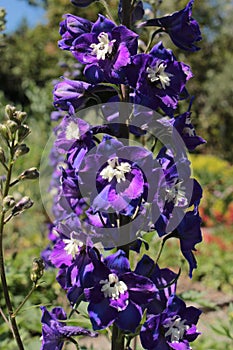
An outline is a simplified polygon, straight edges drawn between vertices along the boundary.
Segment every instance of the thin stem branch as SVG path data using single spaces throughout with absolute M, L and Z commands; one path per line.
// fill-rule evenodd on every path
M 1 214 L 0 225 L 0 272 L 3 292 L 6 304 L 7 309 L 9 314 L 11 329 L 19 350 L 24 350 L 24 347 L 21 339 L 16 321 L 14 317 L 12 317 L 13 313 L 13 308 L 10 297 L 6 278 L 5 265 L 4 259 L 3 244 L 3 236 L 5 216 L 4 210 Z M 4 198 L 8 195 L 9 191 L 13 165 L 13 146 L 15 145 L 12 145 L 11 150 L 11 158 L 10 160 L 5 187 L 3 197 Z
M 27 295 L 21 303 L 17 308 L 12 315 L 12 318 L 15 318 L 17 314 L 21 309 L 32 294 L 36 289 L 39 286 L 36 284 L 34 284 L 31 289 Z

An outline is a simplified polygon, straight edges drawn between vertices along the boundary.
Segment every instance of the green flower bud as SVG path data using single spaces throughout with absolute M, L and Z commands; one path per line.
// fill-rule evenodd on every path
M 27 117 L 27 113 L 26 112 L 18 111 L 17 114 L 17 119 L 21 122 L 19 123 L 23 123 L 26 119 Z
M 17 150 L 15 152 L 15 159 L 23 155 L 28 153 L 30 151 L 29 147 L 26 146 L 26 144 L 22 144 L 17 146 Z
M 18 130 L 18 141 L 21 142 L 29 135 L 31 131 L 29 127 L 26 125 L 21 125 Z
M 9 130 L 6 125 L 2 124 L 0 124 L 0 134 L 7 140 L 9 140 L 9 135 L 10 137 Z
M 30 208 L 34 204 L 32 200 L 28 197 L 26 196 L 22 198 L 15 206 L 12 211 L 12 215 L 14 215 L 14 216 L 19 214 L 23 211 Z
M 10 209 L 14 207 L 15 205 L 15 201 L 14 197 L 9 195 L 10 196 L 6 196 L 3 200 L 3 209 L 5 212 Z
M 19 126 L 17 122 L 13 120 L 8 120 L 6 124 L 9 129 L 12 135 L 13 134 L 17 131 L 17 130 Z
M 14 116 L 14 112 L 15 114 L 16 109 L 15 107 L 10 105 L 6 105 L 5 110 L 5 114 L 7 118 L 12 119 Z
M 30 277 L 31 277 L 32 282 L 37 283 L 38 280 L 42 277 L 44 272 L 45 266 L 43 259 L 39 258 L 35 258 L 33 261 L 32 266 Z
M 33 167 L 31 168 L 26 170 L 19 176 L 19 180 L 34 179 L 38 178 L 39 177 L 39 173 L 37 169 L 38 168 Z

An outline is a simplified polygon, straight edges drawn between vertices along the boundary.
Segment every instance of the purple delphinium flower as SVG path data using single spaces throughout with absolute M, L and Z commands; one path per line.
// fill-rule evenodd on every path
M 163 311 L 166 307 L 167 301 L 171 295 L 176 293 L 176 287 L 178 276 L 179 275 L 167 268 L 160 269 L 158 265 L 147 255 L 143 255 L 143 256 L 137 264 L 134 272 L 136 273 L 150 278 L 155 285 L 157 289 L 157 291 L 153 299 L 147 306 L 147 314 L 157 314 Z
M 172 118 L 171 122 L 181 136 L 186 146 L 189 151 L 192 151 L 199 145 L 206 143 L 206 141 L 201 137 L 197 135 L 196 134 L 194 127 L 191 122 L 191 111 L 190 113 L 189 111 L 182 114 L 175 118 Z
M 174 159 L 173 152 L 163 147 L 158 154 L 157 158 L 164 172 L 164 177 L 160 184 L 159 194 L 156 200 L 156 204 L 154 208 L 155 212 L 154 214 L 157 220 L 154 226 L 160 237 L 174 230 L 179 224 L 185 215 L 185 211 L 193 205 L 198 206 L 202 195 L 202 191 L 201 187 L 197 181 L 191 177 L 190 162 L 184 155 L 176 155 L 176 159 Z M 160 215 L 156 212 L 160 210 Z
M 66 219 L 63 224 L 61 221 L 55 228 L 59 236 L 59 239 L 53 248 L 53 250 L 50 256 L 50 260 L 53 264 L 55 266 L 60 269 L 58 273 L 57 279 L 63 289 L 68 291 L 67 297 L 73 305 L 83 292 L 84 288 L 92 285 L 92 277 L 93 265 L 89 255 L 89 253 L 92 248 L 92 243 L 90 237 L 85 234 L 81 231 L 81 226 L 77 216 L 73 215 Z
M 173 111 L 177 106 L 178 101 L 183 93 L 187 94 L 185 87 L 186 83 L 192 76 L 190 67 L 183 63 L 177 61 L 171 51 L 164 48 L 161 42 L 153 47 L 149 54 L 138 54 L 132 57 L 131 64 L 127 66 L 127 77 L 129 85 L 135 89 L 135 102 L 151 108 L 155 110 L 159 108 L 165 111 L 168 115 L 172 115 Z
M 71 106 L 75 109 L 83 107 L 87 101 L 91 99 L 96 98 L 95 94 L 97 95 L 104 92 L 113 92 L 114 90 L 112 87 L 101 85 L 98 86 L 87 83 L 83 81 L 72 80 L 64 78 L 63 80 L 57 83 L 54 87 L 53 93 L 54 105 L 57 108 L 65 111 L 69 111 Z
M 196 51 L 200 49 L 194 43 L 201 40 L 201 34 L 199 26 L 196 20 L 192 18 L 192 6 L 195 0 L 190 0 L 186 7 L 180 11 L 174 12 L 173 14 L 163 17 L 159 18 L 151 19 L 139 25 L 142 26 L 154 26 L 161 27 L 162 31 L 167 32 L 175 45 L 180 48 L 184 50 L 191 51 Z
M 151 301 L 156 291 L 156 288 L 150 279 L 136 274 L 130 271 L 129 262 L 124 252 L 119 249 L 116 253 L 109 256 L 103 262 L 93 258 L 94 269 L 93 274 L 95 279 L 95 283 L 93 287 L 85 290 L 85 294 L 87 301 L 89 301 L 88 311 L 94 330 L 98 330 L 106 328 L 115 322 L 122 330 L 134 332 L 141 320 L 142 314 L 142 306 Z
M 125 83 L 125 76 L 123 68 L 130 63 L 130 59 L 132 55 L 136 54 L 137 50 L 137 35 L 133 32 L 124 26 L 117 26 L 111 21 L 102 15 L 99 15 L 98 20 L 93 24 L 91 32 L 80 36 L 73 42 L 73 45 L 70 50 L 76 59 L 86 65 L 84 72 L 85 75 L 90 82 L 94 84 L 105 81 L 112 83 Z
M 69 50 L 72 45 L 73 41 L 83 34 L 91 31 L 92 25 L 93 23 L 88 20 L 85 19 L 71 14 L 66 14 L 65 16 L 64 14 L 64 19 L 60 24 L 60 34 L 62 37 L 62 39 L 58 41 L 58 45 L 61 49 L 65 50 Z
M 41 320 L 42 324 L 42 343 L 41 350 L 61 350 L 65 341 L 68 340 L 74 336 L 87 336 L 96 337 L 98 334 L 88 330 L 81 327 L 73 326 L 67 326 L 65 322 L 64 322 L 67 318 L 65 311 L 60 307 L 54 307 L 50 313 L 45 306 L 41 307 L 42 312 L 42 316 Z
M 197 264 L 193 252 L 196 250 L 195 245 L 202 241 L 202 235 L 200 225 L 201 227 L 201 219 L 198 212 L 197 207 L 193 210 L 187 212 L 175 231 L 174 234 L 175 237 L 179 238 L 181 251 L 183 255 L 189 264 L 189 273 L 190 279 L 192 276 L 192 272 L 194 268 L 197 268 Z
M 200 333 L 196 327 L 201 311 L 194 307 L 187 307 L 183 301 L 175 295 L 172 295 L 168 300 L 166 309 L 162 313 L 155 315 L 151 315 L 144 324 L 141 330 L 140 337 L 143 348 L 149 350 L 168 350 L 172 349 L 177 350 L 191 350 L 189 343 L 195 340 Z

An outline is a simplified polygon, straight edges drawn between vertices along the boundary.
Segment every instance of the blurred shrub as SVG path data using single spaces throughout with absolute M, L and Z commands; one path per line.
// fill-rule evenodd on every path
M 233 223 L 233 184 L 232 180 L 233 176 L 233 167 L 226 161 L 211 155 L 192 155 L 191 157 L 194 175 L 200 182 L 203 187 L 203 198 L 201 202 L 200 211 L 204 226 L 210 227 L 217 224 L 232 225 Z

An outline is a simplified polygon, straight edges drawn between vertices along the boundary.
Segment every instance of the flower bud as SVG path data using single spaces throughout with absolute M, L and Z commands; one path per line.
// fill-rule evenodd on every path
M 14 207 L 15 205 L 15 201 L 14 197 L 9 195 L 10 196 L 6 196 L 3 200 L 3 209 L 5 212 L 10 209 Z
M 30 150 L 26 145 L 27 144 L 20 144 L 22 145 L 18 145 L 17 150 L 15 152 L 15 158 L 17 158 L 23 155 L 28 153 Z
M 5 164 L 6 160 L 4 151 L 2 147 L 0 147 L 0 162 L 4 164 Z
M 33 261 L 32 266 L 30 277 L 31 277 L 32 282 L 36 283 L 43 275 L 45 267 L 45 265 L 43 259 L 39 258 L 35 258 Z
M 15 107 L 10 105 L 6 105 L 5 110 L 5 114 L 7 118 L 12 119 L 14 116 L 14 112 L 15 114 L 16 109 Z
M 18 141 L 20 142 L 24 140 L 30 133 L 31 132 L 30 128 L 26 125 L 21 125 L 18 130 Z
M 26 170 L 19 176 L 19 180 L 34 179 L 38 178 L 39 176 L 39 170 L 38 172 L 37 168 L 33 167 L 31 168 Z
M 30 208 L 34 204 L 32 200 L 28 197 L 26 196 L 22 198 L 15 206 L 12 211 L 12 215 L 17 215 L 23 211 Z
M 9 129 L 5 126 L 7 125 L 1 124 L 0 125 L 0 133 L 7 141 L 9 138 Z
M 27 116 L 27 113 L 26 112 L 18 111 L 17 114 L 17 119 L 22 123 L 26 120 Z
M 8 120 L 6 123 L 6 124 L 9 129 L 12 135 L 13 134 L 17 131 L 17 130 L 19 126 L 17 122 L 13 120 Z

